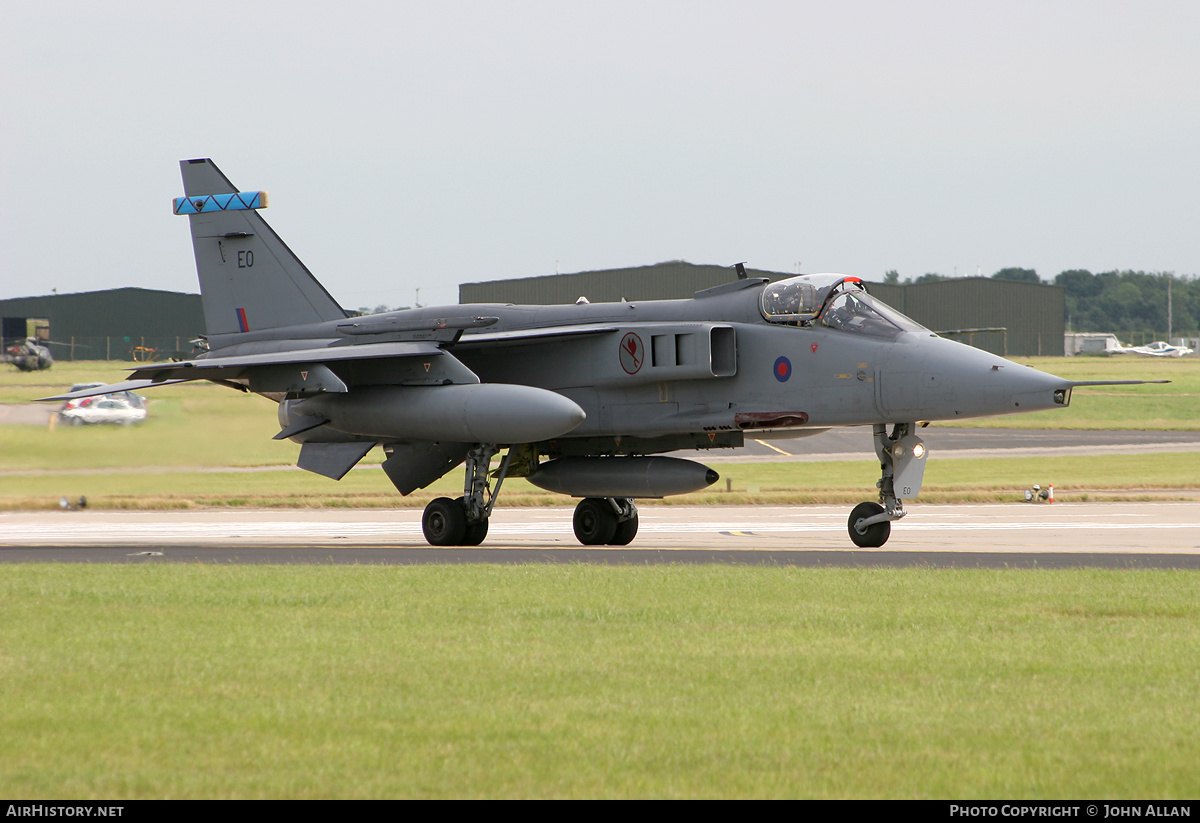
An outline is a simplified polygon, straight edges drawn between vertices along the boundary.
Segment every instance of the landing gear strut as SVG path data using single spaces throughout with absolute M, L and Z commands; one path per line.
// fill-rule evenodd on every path
M 466 459 L 466 474 L 463 496 L 453 500 L 444 497 L 433 500 L 426 506 L 422 519 L 422 528 L 428 543 L 437 546 L 476 546 L 481 544 L 487 535 L 489 519 L 512 456 L 512 449 L 507 453 L 500 466 L 495 489 L 490 489 L 487 474 L 491 459 L 500 449 L 494 444 L 481 444 L 469 452 Z
M 577 538 L 583 545 L 628 545 L 636 535 L 638 528 L 638 513 L 633 500 L 629 498 L 585 498 L 577 505 L 573 520 L 574 531 Z
M 877 485 L 880 491 L 878 503 L 864 501 L 853 509 L 848 520 L 848 531 L 851 539 L 858 547 L 875 548 L 884 545 L 890 536 L 891 522 L 902 518 L 907 514 L 902 499 L 916 497 L 919 492 L 923 476 L 926 450 L 923 441 L 913 433 L 916 427 L 916 423 L 897 423 L 889 437 L 886 424 L 875 424 L 873 428 L 875 449 L 881 464 L 881 478 Z

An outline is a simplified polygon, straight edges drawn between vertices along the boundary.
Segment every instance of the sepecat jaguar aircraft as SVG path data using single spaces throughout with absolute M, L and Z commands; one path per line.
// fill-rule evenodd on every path
M 543 489 L 579 498 L 572 525 L 582 544 L 628 545 L 639 529 L 635 500 L 698 491 L 719 478 L 701 463 L 664 455 L 679 450 L 737 448 L 747 439 L 799 437 L 837 426 L 870 426 L 881 469 L 878 500 L 860 503 L 849 515 L 848 534 L 857 546 L 880 547 L 921 488 L 927 449 L 918 433 L 921 423 L 1065 408 L 1075 386 L 1098 383 L 1066 380 L 939 336 L 870 295 L 859 278 L 837 274 L 806 274 L 775 282 L 748 277 L 740 264 L 737 279 L 686 299 L 546 306 L 478 304 L 420 308 L 351 318 L 259 215 L 267 193 L 239 191 L 208 158 L 181 161 L 185 196 L 174 201 L 174 213 L 189 217 L 210 350 L 188 361 L 139 365 L 129 381 L 47 399 L 64 399 L 202 379 L 278 401 L 279 434 L 300 444 L 299 467 L 339 480 L 378 444 L 385 456 L 381 467 L 402 496 L 411 494 L 465 463 L 464 496 L 430 501 L 423 514 L 423 532 L 431 545 L 479 545 L 487 534 L 489 518 L 505 477 L 522 476 Z M 489 480 L 492 459 L 504 454 Z

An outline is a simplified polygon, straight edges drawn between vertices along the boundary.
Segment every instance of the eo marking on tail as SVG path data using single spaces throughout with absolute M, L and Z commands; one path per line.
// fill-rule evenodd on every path
M 267 192 L 240 192 L 208 158 L 180 161 L 186 196 L 173 200 L 174 213 L 187 215 L 190 223 L 206 325 L 211 344 L 220 345 L 219 336 L 345 319 L 347 314 L 255 210 L 268 206 Z

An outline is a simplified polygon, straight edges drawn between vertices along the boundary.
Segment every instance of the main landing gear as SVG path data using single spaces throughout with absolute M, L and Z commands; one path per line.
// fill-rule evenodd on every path
M 902 499 L 916 497 L 919 492 L 923 477 L 926 449 L 922 440 L 913 433 L 916 423 L 897 423 L 889 437 L 886 424 L 875 424 L 873 428 L 875 449 L 881 464 L 881 478 L 877 485 L 880 490 L 879 502 L 862 502 L 853 509 L 848 520 L 848 533 L 855 545 L 865 548 L 877 548 L 885 544 L 890 536 L 891 522 L 902 518 L 907 514 Z
M 488 470 L 491 460 L 500 450 L 496 444 L 481 444 L 467 453 L 464 495 L 456 499 L 444 497 L 435 499 L 426 506 L 422 519 L 423 533 L 429 543 L 435 546 L 476 546 L 481 544 L 488 532 L 489 518 L 512 459 L 514 450 L 510 448 L 500 465 L 495 488 L 491 489 L 488 483 Z M 576 537 L 583 545 L 628 545 L 636 536 L 638 529 L 638 511 L 631 498 L 584 498 L 576 507 L 573 524 Z
M 423 532 L 429 544 L 437 546 L 476 546 L 481 544 L 488 532 L 488 521 L 510 462 L 512 451 L 508 452 L 501 464 L 495 489 L 491 490 L 486 478 L 491 459 L 500 450 L 495 444 L 483 444 L 468 452 L 463 496 L 453 500 L 445 497 L 433 500 L 425 508 L 422 519 Z
M 585 498 L 577 505 L 573 519 L 574 534 L 583 545 L 628 545 L 634 538 L 638 530 L 638 513 L 633 500 L 629 498 Z

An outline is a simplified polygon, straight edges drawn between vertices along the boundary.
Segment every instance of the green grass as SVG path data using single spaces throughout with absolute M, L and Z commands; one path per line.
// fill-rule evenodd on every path
M 1168 572 L 868 571 L 709 567 L 289 567 L 16 565 L 0 578 L 0 783 L 9 795 L 28 798 L 279 797 L 641 797 L 1186 798 L 1200 794 L 1200 714 L 1194 698 L 1200 651 L 1200 575 Z
M 12 425 L 0 427 L 0 470 L 108 468 L 163 466 L 171 467 L 260 466 L 294 463 L 300 447 L 288 441 L 271 440 L 279 430 L 276 404 L 256 395 L 245 394 L 207 383 L 186 383 L 145 391 L 148 402 L 148 419 L 140 426 L 54 426 Z
M 1187 798 L 1200 793 L 1200 717 L 1194 698 L 1200 643 L 1200 576 L 1171 572 L 866 571 L 699 567 L 290 567 L 5 565 L 0 588 L 0 782 L 8 795 L 31 798 L 284 797 L 644 797 Z M 181 507 L 214 505 L 393 506 L 401 503 L 381 471 L 354 471 L 339 484 L 301 471 L 222 471 L 295 462 L 296 445 L 276 442 L 273 404 L 210 385 L 182 385 L 152 391 L 151 419 L 138 429 L 0 427 L 0 504 L 4 507 L 54 505 L 61 493 L 109 506 Z M 1200 488 L 1200 454 L 930 461 L 922 500 L 1006 499 L 1036 481 L 1058 490 Z M 1194 428 L 1200 371 L 1192 361 L 1038 360 L 1037 367 L 1078 380 L 1167 375 L 1173 385 L 1077 391 L 1069 411 L 980 421 L 981 425 L 1098 428 Z M 877 478 L 877 465 L 867 462 L 721 464 L 740 494 L 690 494 L 669 502 L 856 502 Z M 122 379 L 114 364 L 61 364 L 45 374 L 0 373 L 0 402 L 23 402 L 80 381 Z M 508 480 L 501 505 L 563 502 L 518 480 Z M 408 503 L 462 492 L 458 471 Z

